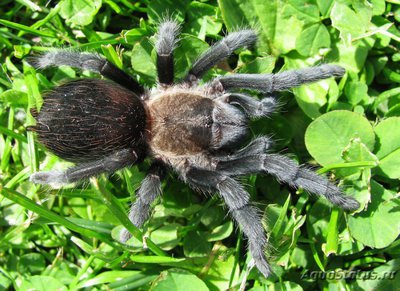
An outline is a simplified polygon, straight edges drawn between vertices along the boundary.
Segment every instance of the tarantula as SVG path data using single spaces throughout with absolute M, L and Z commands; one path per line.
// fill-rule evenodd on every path
M 153 160 L 147 175 L 141 184 L 128 216 L 134 225 L 141 228 L 150 215 L 150 205 L 161 193 L 161 183 L 167 167 L 173 169 L 183 181 L 196 190 L 203 192 L 218 192 L 227 205 L 230 213 L 248 239 L 248 247 L 259 271 L 267 277 L 271 271 L 264 252 L 267 241 L 257 208 L 249 203 L 249 195 L 236 179 L 240 176 L 256 173 L 273 174 L 278 180 L 296 188 L 300 187 L 311 193 L 323 196 L 335 205 L 347 210 L 357 209 L 360 205 L 355 199 L 345 196 L 337 186 L 305 167 L 299 166 L 288 157 L 268 152 L 271 142 L 269 138 L 264 136 L 256 138 L 245 147 L 241 147 L 248 133 L 249 119 L 267 116 L 276 108 L 276 102 L 271 96 L 259 100 L 239 91 L 245 89 L 260 92 L 267 96 L 276 91 L 286 90 L 293 87 L 331 77 L 341 77 L 345 69 L 335 65 L 325 65 L 273 74 L 234 74 L 218 77 L 203 85 L 197 83 L 205 72 L 240 48 L 253 46 L 258 38 L 254 30 L 246 29 L 231 33 L 204 52 L 192 66 L 184 79 L 174 82 L 174 67 L 173 50 L 176 45 L 179 25 L 173 21 L 165 21 L 159 25 L 156 41 L 158 85 L 148 91 L 127 74 L 97 54 L 60 50 L 50 51 L 36 58 L 33 64 L 39 68 L 65 65 L 99 73 L 112 81 L 96 79 L 80 79 L 59 86 L 47 94 L 40 113 L 36 114 L 37 124 L 29 129 L 37 132 L 39 141 L 56 155 L 77 165 L 64 171 L 55 170 L 35 173 L 29 178 L 32 182 L 42 184 L 64 184 L 78 181 L 103 173 L 110 173 L 122 168 L 141 162 L 148 156 Z M 120 238 L 124 242 L 131 236 L 126 230 Z

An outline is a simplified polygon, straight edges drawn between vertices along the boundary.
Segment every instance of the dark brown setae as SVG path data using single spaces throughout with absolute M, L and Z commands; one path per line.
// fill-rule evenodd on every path
M 95 160 L 108 155 L 118 150 L 128 148 L 137 149 L 144 142 L 143 137 L 145 127 L 146 117 L 144 106 L 136 94 L 113 82 L 94 79 L 83 79 L 67 83 L 56 88 L 45 96 L 45 101 L 37 118 L 36 130 L 41 143 L 58 156 L 72 162 L 83 162 Z

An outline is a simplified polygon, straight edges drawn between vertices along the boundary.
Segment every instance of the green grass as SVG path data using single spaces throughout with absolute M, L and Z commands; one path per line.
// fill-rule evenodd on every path
M 328 290 L 395 290 L 400 288 L 400 239 L 399 184 L 400 172 L 400 62 L 399 41 L 400 1 L 369 0 L 257 1 L 224 0 L 214 1 L 153 1 L 99 0 L 50 2 L 25 0 L 5 1 L 0 3 L 0 45 L 1 53 L 0 86 L 0 290 L 73 290 L 83 288 L 98 290 L 188 290 L 263 289 Z M 177 78 L 181 78 L 198 55 L 227 32 L 243 27 L 256 27 L 260 37 L 257 47 L 251 50 L 239 50 L 228 61 L 207 73 L 205 80 L 227 73 L 227 68 L 243 73 L 267 73 L 333 62 L 344 67 L 347 73 L 343 78 L 326 80 L 279 94 L 283 110 L 267 119 L 254 121 L 251 126 L 253 135 L 273 135 L 276 142 L 272 151 L 287 154 L 299 162 L 323 166 L 319 171 L 337 180 L 347 193 L 362 203 L 357 213 L 349 214 L 299 190 L 289 189 L 268 176 L 251 176 L 242 180 L 256 204 L 264 214 L 263 221 L 269 236 L 268 254 L 275 274 L 265 280 L 254 268 L 250 270 L 250 256 L 246 251 L 246 242 L 228 216 L 219 197 L 206 197 L 191 190 L 170 173 L 163 183 L 163 196 L 143 230 L 136 229 L 127 218 L 128 207 L 149 166 L 148 162 L 79 184 L 58 189 L 33 185 L 28 176 L 35 171 L 68 167 L 67 163 L 50 154 L 37 142 L 34 134 L 25 129 L 36 123 L 29 110 L 41 107 L 43 93 L 59 84 L 75 78 L 98 77 L 94 74 L 63 67 L 37 71 L 27 63 L 27 57 L 46 51 L 54 46 L 99 52 L 150 88 L 155 82 L 155 53 L 152 45 L 159 20 L 170 14 L 182 24 L 182 36 L 175 53 Z M 125 246 L 116 240 L 122 227 L 127 227 L 135 237 Z

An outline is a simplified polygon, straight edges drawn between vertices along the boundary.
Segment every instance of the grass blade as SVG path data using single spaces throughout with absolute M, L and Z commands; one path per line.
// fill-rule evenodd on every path
M 39 36 L 52 38 L 56 38 L 57 36 L 55 33 L 47 32 L 40 31 L 24 25 L 9 21 L 4 19 L 0 19 L 0 24 L 15 29 L 19 31 L 23 31 Z
M 39 205 L 32 200 L 26 197 L 20 193 L 16 191 L 6 188 L 0 188 L 0 193 L 5 197 L 11 200 L 29 210 L 49 220 L 49 221 L 57 223 L 73 231 L 90 238 L 97 238 L 105 242 L 110 245 L 114 246 L 114 242 L 110 241 L 110 236 L 105 235 L 99 232 L 84 228 L 63 217 L 60 216 L 40 205 Z

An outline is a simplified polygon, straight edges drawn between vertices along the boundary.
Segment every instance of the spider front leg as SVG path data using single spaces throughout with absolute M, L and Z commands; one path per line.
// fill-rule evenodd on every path
M 165 175 L 165 169 L 164 165 L 158 162 L 154 162 L 151 166 L 147 175 L 141 184 L 136 196 L 137 197 L 136 201 L 132 205 L 128 215 L 130 220 L 136 227 L 141 228 L 150 216 L 150 208 L 153 201 L 157 199 L 162 193 L 161 186 L 161 182 Z M 126 242 L 132 235 L 125 229 L 121 232 L 121 241 Z
M 104 158 L 94 161 L 79 164 L 64 171 L 54 170 L 46 172 L 39 172 L 35 173 L 30 176 L 30 181 L 34 183 L 39 184 L 61 185 L 71 183 L 104 173 L 109 173 L 133 164 L 136 162 L 138 155 L 131 149 L 123 149 L 112 154 Z
M 162 84 L 168 85 L 173 83 L 174 79 L 174 64 L 173 51 L 175 47 L 177 40 L 177 35 L 179 31 L 179 26 L 176 22 L 172 21 L 166 21 L 160 24 L 155 47 L 157 52 L 157 65 L 158 81 Z
M 248 146 L 249 151 L 246 155 L 247 148 L 241 151 L 240 155 L 233 155 L 230 160 L 221 160 L 217 165 L 216 170 L 221 172 L 226 175 L 235 176 L 247 175 L 254 173 L 265 173 L 272 174 L 280 180 L 295 188 L 302 188 L 308 192 L 323 196 L 333 204 L 338 206 L 346 210 L 354 210 L 359 208 L 359 203 L 352 197 L 345 196 L 339 188 L 333 184 L 326 178 L 317 174 L 313 171 L 304 167 L 299 166 L 289 158 L 278 154 L 267 154 L 260 149 L 258 153 L 254 150 L 254 146 Z
M 52 50 L 37 57 L 31 58 L 30 62 L 37 68 L 56 67 L 64 65 L 84 70 L 87 70 L 98 73 L 131 90 L 138 94 L 143 94 L 145 89 L 135 80 L 126 73 L 99 55 L 90 53 L 70 51 L 70 50 L 59 50 Z
M 261 221 L 261 217 L 259 214 L 259 210 L 249 204 L 249 195 L 237 181 L 225 175 L 212 171 L 195 168 L 190 168 L 187 172 L 185 176 L 189 183 L 196 188 L 206 192 L 215 191 L 219 192 L 228 207 L 231 214 L 242 230 L 248 239 L 248 247 L 259 271 L 267 278 L 271 272 L 271 269 L 267 261 L 264 251 L 267 241 Z
M 269 93 L 278 91 L 282 91 L 308 83 L 314 82 L 331 77 L 340 77 L 346 72 L 342 67 L 334 65 L 322 65 L 314 67 L 295 70 L 291 70 L 275 74 L 235 74 L 223 76 L 215 79 L 210 83 L 211 91 L 218 92 L 229 91 L 239 89 L 247 89 L 254 90 L 265 93 Z
M 208 49 L 205 53 L 201 55 L 199 59 L 193 64 L 186 77 L 185 80 L 191 82 L 195 81 L 202 77 L 205 73 L 215 65 L 232 54 L 236 50 L 240 48 L 254 45 L 257 40 L 257 36 L 254 30 L 247 29 L 235 32 L 229 34 L 220 41 Z

